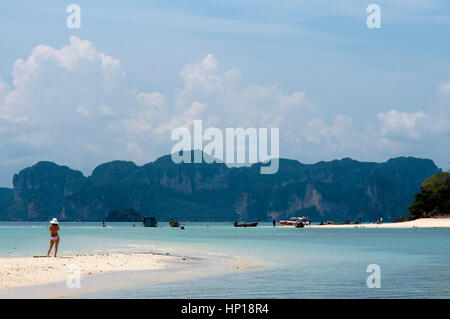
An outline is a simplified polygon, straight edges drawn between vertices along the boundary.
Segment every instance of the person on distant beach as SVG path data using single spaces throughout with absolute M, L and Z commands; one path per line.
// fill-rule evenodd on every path
M 58 247 L 60 239 L 58 232 L 60 230 L 58 220 L 55 218 L 53 218 L 50 222 L 51 226 L 50 224 L 49 229 L 51 234 L 50 241 L 50 246 L 48 250 L 47 257 L 49 257 L 51 251 L 54 244 L 55 244 L 54 257 L 58 256 L 57 255 Z
M 273 223 L 273 227 L 277 226 L 276 225 L 276 221 L 274 218 L 272 222 Z

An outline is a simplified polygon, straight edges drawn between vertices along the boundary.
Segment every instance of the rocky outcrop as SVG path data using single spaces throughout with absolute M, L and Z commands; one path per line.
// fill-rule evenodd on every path
M 86 179 L 81 172 L 73 170 L 65 166 L 60 166 L 51 162 L 40 162 L 33 166 L 25 169 L 13 176 L 14 194 L 14 204 L 8 211 L 8 219 L 19 220 L 41 220 L 46 219 L 53 215 L 62 217 L 65 198 L 72 195 L 85 185 Z
M 7 208 L 0 210 L 0 220 L 47 220 L 53 216 L 64 220 L 103 220 L 111 210 L 134 209 L 140 214 L 154 216 L 161 220 L 167 220 L 171 217 L 181 220 L 233 221 L 237 219 L 256 220 L 280 219 L 295 215 L 307 215 L 316 221 L 357 219 L 372 220 L 381 215 L 386 222 L 404 215 L 423 181 L 429 176 L 440 171 L 431 160 L 412 158 L 396 158 L 383 163 L 367 163 L 346 159 L 307 165 L 292 160 L 280 159 L 280 169 L 275 175 L 260 175 L 259 163 L 249 167 L 229 168 L 223 163 L 174 164 L 169 156 L 163 156 L 154 162 L 139 167 L 131 162 L 115 161 L 99 165 L 88 178 L 80 172 L 48 162 L 40 162 L 14 175 L 14 201 L 8 203 Z
M 2 211 L 6 216 L 8 208 L 12 206 L 14 203 L 14 193 L 13 189 L 7 188 L 2 188 L 1 186 L 0 191 L 0 216 L 2 215 Z M 3 218 L 6 219 L 8 218 Z

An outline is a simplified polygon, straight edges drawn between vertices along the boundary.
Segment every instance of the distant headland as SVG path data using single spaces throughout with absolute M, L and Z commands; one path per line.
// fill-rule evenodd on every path
M 168 220 L 172 217 L 182 221 L 201 221 L 270 220 L 299 215 L 309 216 L 315 222 L 330 220 L 354 220 L 373 221 L 380 216 L 386 221 L 393 221 L 400 217 L 409 215 L 408 209 L 414 201 L 414 195 L 425 189 L 422 183 L 432 175 L 442 173 L 432 160 L 409 157 L 393 158 L 383 163 L 361 162 L 348 158 L 313 164 L 303 164 L 295 160 L 280 159 L 279 171 L 272 175 L 260 175 L 260 162 L 248 167 L 231 168 L 222 163 L 173 163 L 169 154 L 151 163 L 140 166 L 128 161 L 114 161 L 100 165 L 94 169 L 91 176 L 86 177 L 79 171 L 50 162 L 40 162 L 15 174 L 13 180 L 14 189 L 0 188 L 0 220 L 21 221 L 47 221 L 53 217 L 66 221 L 102 221 L 113 210 L 133 209 L 140 215 L 154 216 L 159 220 Z M 423 210 L 430 197 L 426 183 L 425 195 L 417 195 L 412 214 Z

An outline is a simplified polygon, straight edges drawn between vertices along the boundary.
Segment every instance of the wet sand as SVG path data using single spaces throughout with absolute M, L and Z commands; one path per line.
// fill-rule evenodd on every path
M 201 276 L 226 272 L 243 270 L 257 267 L 237 257 L 229 256 L 207 256 L 195 257 L 148 253 L 112 253 L 110 254 L 90 254 L 70 255 L 58 257 L 8 257 L 0 258 L 0 298 L 50 298 L 73 297 L 85 294 L 146 284 L 195 276 Z M 81 278 L 78 282 L 76 278 Z

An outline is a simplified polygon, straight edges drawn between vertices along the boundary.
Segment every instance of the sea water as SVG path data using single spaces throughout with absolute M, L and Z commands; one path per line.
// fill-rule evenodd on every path
M 236 228 L 230 223 L 184 223 L 185 229 L 167 227 L 167 223 L 159 223 L 164 227 L 146 228 L 139 223 L 109 223 L 107 227 L 101 227 L 101 223 L 61 223 L 61 239 L 60 250 L 61 254 L 122 252 L 127 251 L 141 252 L 150 251 L 191 256 L 201 256 L 205 254 L 213 254 L 238 256 L 261 266 L 255 269 L 236 271 L 219 275 L 201 276 L 86 295 L 83 297 L 94 298 L 450 298 L 450 229 L 400 229 L 349 228 L 343 229 L 274 227 L 268 223 L 263 223 L 255 228 Z M 49 241 L 48 224 L 35 222 L 13 223 L 2 222 L 0 226 L 0 256 L 16 256 L 45 255 Z M 368 288 L 367 279 L 372 273 L 367 271 L 367 267 L 373 264 L 380 266 L 380 288 Z

